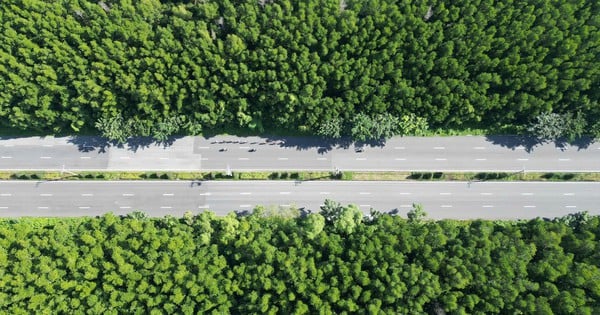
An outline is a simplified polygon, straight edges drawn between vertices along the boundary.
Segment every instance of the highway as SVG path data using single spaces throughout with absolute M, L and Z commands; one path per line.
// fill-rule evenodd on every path
M 352 203 L 358 205 L 366 214 L 372 208 L 382 211 L 397 210 L 402 216 L 411 209 L 412 203 L 422 203 L 430 218 L 479 219 L 524 219 L 538 217 L 554 217 L 585 210 L 600 216 L 600 183 L 585 182 L 401 182 L 321 181 L 212 181 L 200 182 L 178 181 L 40 181 L 0 181 L 0 217 L 38 216 L 95 216 L 111 211 L 116 214 L 125 214 L 139 209 L 152 216 L 160 217 L 166 215 L 180 216 L 187 210 L 197 213 L 209 209 L 221 216 L 232 211 L 249 211 L 257 204 L 284 208 L 294 206 L 316 211 L 326 198 L 335 200 L 345 204 Z
M 398 137 L 388 140 L 385 146 L 371 145 L 356 145 L 349 142 L 329 143 L 313 138 L 289 137 L 249 137 L 218 136 L 210 138 L 196 137 L 185 137 L 174 140 L 168 147 L 145 141 L 134 141 L 122 147 L 110 145 L 98 137 L 55 137 L 0 138 L 0 170 L 95 170 L 224 171 L 229 167 L 232 171 L 255 170 L 321 170 L 330 171 L 335 169 L 361 171 L 510 171 L 569 172 L 600 171 L 600 142 L 592 142 L 577 146 L 558 146 L 553 143 L 534 145 L 531 139 L 507 136 L 413 137 Z M 361 148 L 363 152 L 357 152 L 356 148 Z

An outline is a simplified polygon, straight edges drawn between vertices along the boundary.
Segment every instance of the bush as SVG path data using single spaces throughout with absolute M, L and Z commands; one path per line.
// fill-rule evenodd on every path
M 273 172 L 267 177 L 272 180 L 279 179 L 280 175 L 279 172 Z
M 412 172 L 410 176 L 409 175 L 409 179 L 413 179 L 418 180 L 416 179 L 421 179 L 421 178 L 423 174 L 420 172 Z
M 422 174 L 422 179 L 428 180 L 432 178 L 432 173 L 428 172 L 426 172 Z
M 170 175 L 168 173 L 164 173 L 160 175 L 160 179 L 170 179 Z
M 562 177 L 563 180 L 570 180 L 574 178 L 575 176 L 575 174 L 571 173 L 565 173 L 567 174 L 563 174 Z
M 444 176 L 442 172 L 436 172 L 433 174 L 433 178 L 436 179 L 440 179 L 444 177 L 442 176 Z
M 280 179 L 286 179 L 288 178 L 288 174 L 287 172 L 283 172 L 281 173 L 280 174 Z
M 546 173 L 541 176 L 543 178 L 549 180 L 549 179 L 553 179 L 555 178 L 555 174 L 550 172 L 551 173 Z
M 353 176 L 353 173 L 348 171 L 346 171 L 342 172 L 342 174 L 341 179 L 344 180 L 352 180 Z

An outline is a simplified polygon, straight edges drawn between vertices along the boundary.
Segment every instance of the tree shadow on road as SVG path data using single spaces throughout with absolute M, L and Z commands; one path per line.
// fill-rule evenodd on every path
M 485 140 L 495 145 L 498 145 L 515 150 L 520 147 L 524 148 L 526 152 L 531 153 L 536 146 L 546 143 L 553 142 L 556 147 L 564 151 L 569 146 L 575 146 L 579 150 L 588 148 L 594 141 L 594 139 L 590 137 L 582 137 L 574 141 L 570 142 L 563 138 L 552 141 L 546 141 L 533 136 L 505 135 L 488 135 Z
M 136 137 L 128 138 L 125 143 L 120 143 L 116 141 L 112 141 L 106 138 L 97 136 L 72 136 L 66 142 L 77 145 L 80 152 L 89 152 L 98 151 L 98 153 L 106 153 L 106 149 L 110 147 L 125 148 L 130 151 L 136 152 L 141 149 L 149 148 L 151 146 L 162 146 L 166 148 L 172 145 L 177 139 L 181 138 L 181 136 L 173 136 L 169 137 L 164 141 L 158 141 L 151 137 Z

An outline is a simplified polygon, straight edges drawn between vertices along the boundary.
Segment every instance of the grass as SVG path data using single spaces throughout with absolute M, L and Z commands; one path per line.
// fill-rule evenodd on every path
M 18 171 L 16 172 L 0 172 L 0 180 L 129 180 L 299 180 L 303 181 L 326 180 L 397 181 L 534 181 L 600 181 L 600 173 L 562 173 L 518 172 L 514 173 L 500 172 L 462 173 L 454 172 L 450 173 L 436 172 L 343 172 L 336 175 L 332 172 L 316 171 L 309 172 L 287 171 L 265 172 L 233 172 L 229 177 L 223 172 L 112 172 L 108 171 L 102 172 L 79 172 L 75 174 L 62 174 L 56 171 L 46 172 Z

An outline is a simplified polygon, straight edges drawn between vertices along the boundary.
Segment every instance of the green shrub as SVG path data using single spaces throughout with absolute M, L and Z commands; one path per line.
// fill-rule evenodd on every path
M 443 178 L 443 173 L 441 172 L 436 172 L 433 174 L 433 178 L 435 179 L 439 179 Z
M 567 174 L 563 174 L 562 177 L 563 180 L 570 180 L 574 178 L 575 176 L 575 174 L 571 173 L 565 173 Z
M 342 174 L 341 179 L 344 180 L 352 180 L 353 176 L 353 173 L 348 171 L 346 171 L 342 172 Z
M 555 174 L 550 172 L 551 173 L 544 173 L 541 177 L 545 179 L 553 179 L 555 178 Z
M 422 179 L 428 180 L 432 178 L 432 173 L 430 172 L 426 172 L 422 174 Z
M 279 179 L 280 175 L 279 172 L 272 172 L 268 177 L 269 179 L 274 180 Z
M 411 179 L 416 180 L 421 179 L 421 178 L 423 174 L 420 172 L 412 172 L 409 177 L 409 179 Z

